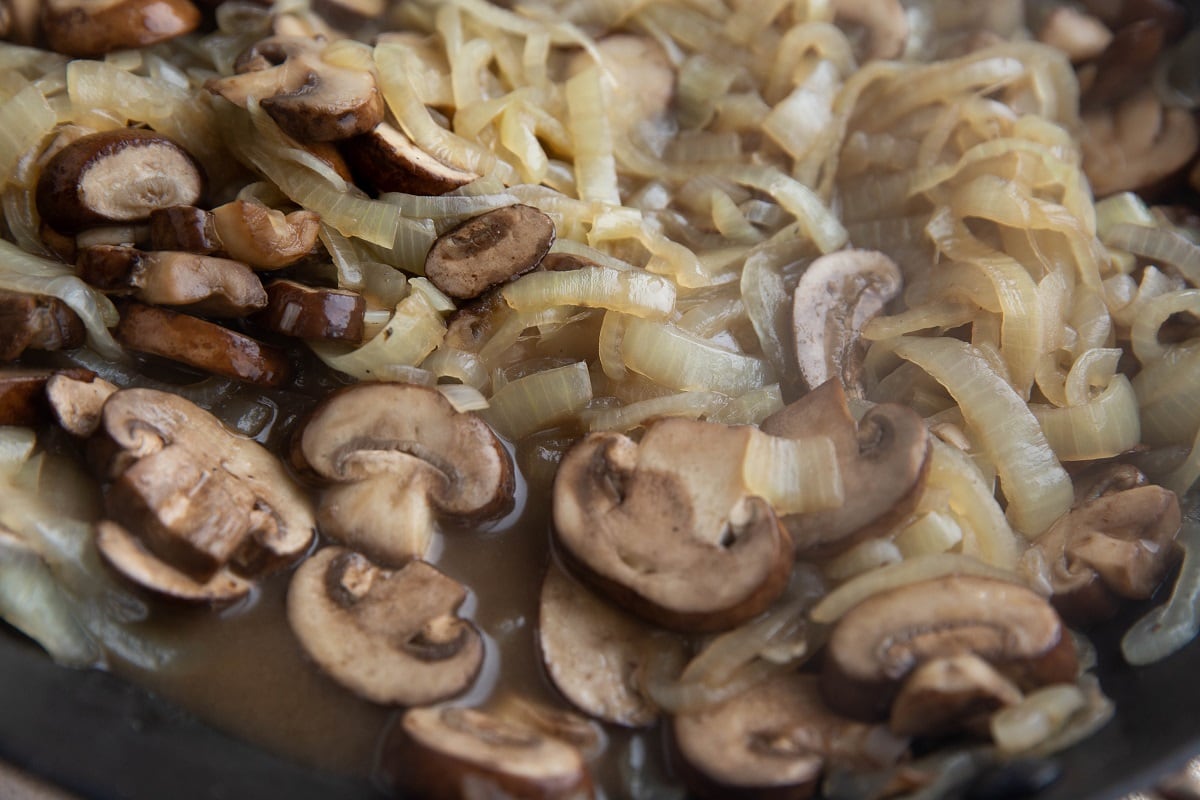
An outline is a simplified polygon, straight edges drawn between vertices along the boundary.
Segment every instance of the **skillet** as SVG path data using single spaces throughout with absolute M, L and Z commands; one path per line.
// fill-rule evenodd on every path
M 252 800 L 276 796 L 297 800 L 378 800 L 386 795 L 367 781 L 319 771 L 273 756 L 212 729 L 157 696 L 107 673 L 54 666 L 38 648 L 6 626 L 0 629 L 0 758 L 88 800 Z M 1148 786 L 1200 752 L 1200 644 L 1196 641 L 1160 663 L 1135 669 L 1124 663 L 1119 654 L 1120 635 L 1147 607 L 1127 610 L 1119 619 L 1091 634 L 1098 651 L 1098 673 L 1105 692 L 1116 704 L 1116 717 L 1094 736 L 1054 757 L 1052 767 L 1062 771 L 1057 781 L 1036 794 L 1037 800 L 1111 800 Z

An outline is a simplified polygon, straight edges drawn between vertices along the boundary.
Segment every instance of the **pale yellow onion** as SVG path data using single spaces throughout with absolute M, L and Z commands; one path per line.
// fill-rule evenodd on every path
M 1159 661 L 1173 654 L 1192 641 L 1200 630 L 1200 523 L 1185 516 L 1176 540 L 1184 551 L 1183 561 L 1168 600 L 1147 613 L 1128 629 L 1121 641 L 1122 656 L 1132 666 L 1142 666 Z
M 607 377 L 615 381 L 621 381 L 626 377 L 627 372 L 621 351 L 625 328 L 624 317 L 616 312 L 607 312 L 602 321 L 597 343 L 598 358 L 602 370 Z
M 779 514 L 805 513 L 840 508 L 845 499 L 837 453 L 830 438 L 820 435 L 794 439 L 771 436 L 753 428 L 743 463 L 742 480 L 750 492 L 766 499 Z
M 823 573 L 831 582 L 841 582 L 887 565 L 900 562 L 903 557 L 896 544 L 890 539 L 875 538 L 863 541 L 825 562 L 822 566 Z
M 1141 306 L 1130 333 L 1131 346 L 1133 353 L 1144 366 L 1164 357 L 1170 347 L 1159 341 L 1159 331 L 1172 315 L 1179 314 L 1200 315 L 1200 289 L 1187 289 L 1163 294 L 1147 299 Z
M 842 617 L 847 611 L 874 594 L 918 582 L 953 575 L 973 575 L 1023 584 L 1022 578 L 1014 572 L 990 565 L 969 556 L 955 553 L 938 553 L 917 556 L 856 576 L 827 594 L 810 612 L 810 619 L 820 624 L 832 624 Z
M 722 407 L 708 416 L 710 421 L 732 425 L 736 424 L 759 425 L 768 417 L 785 407 L 779 384 L 771 384 L 760 388 L 751 390 L 743 394 L 728 400 Z
M 1143 200 L 1135 192 L 1120 192 L 1099 200 L 1095 204 L 1095 211 L 1098 232 L 1102 242 L 1109 245 L 1108 234 L 1114 226 L 1121 224 L 1149 227 L 1157 227 L 1157 221 Z
M 802 250 L 795 242 L 782 247 L 757 249 L 746 259 L 742 269 L 740 288 L 742 303 L 764 353 L 778 374 L 786 374 L 789 369 L 794 369 L 791 355 L 793 348 L 792 297 L 785 284 L 782 269 L 787 263 L 798 259 Z
M 1008 502 L 1008 515 L 1017 529 L 1029 536 L 1040 534 L 1071 507 L 1073 496 L 1072 481 L 1056 458 L 1035 418 L 1019 395 L 991 366 L 977 348 L 955 339 L 928 339 L 902 336 L 894 345 L 895 354 L 916 364 L 934 378 L 953 396 L 984 450 L 995 464 Z
M 1110 347 L 1113 336 L 1113 321 L 1109 313 L 1100 290 L 1082 288 L 1074 292 L 1072 308 L 1066 322 L 1076 334 L 1076 341 L 1070 347 L 1076 355 L 1091 349 Z
M 585 408 L 592 398 L 592 385 L 586 364 L 578 362 L 573 364 L 534 373 L 507 383 L 491 395 L 489 408 L 481 414 L 501 434 L 514 442 L 577 414 Z
M 996 711 L 988 721 L 992 738 L 1000 752 L 1009 755 L 1029 750 L 1048 739 L 1064 727 L 1071 716 L 1086 706 L 1084 694 L 1075 684 L 1056 684 L 1043 687 L 1029 694 L 1019 703 Z
M 731 271 L 716 274 L 706 268 L 696 254 L 686 247 L 666 237 L 658 227 L 650 223 L 636 209 L 616 208 L 606 210 L 596 215 L 588 232 L 588 244 L 594 247 L 600 243 L 627 240 L 637 241 L 652 254 L 645 267 L 648 271 L 669 276 L 682 287 L 693 288 L 734 280 L 737 276 Z
M 1198 429 L 1196 437 L 1192 442 L 1187 456 L 1183 462 L 1168 474 L 1162 478 L 1161 484 L 1181 497 L 1186 495 L 1200 477 L 1200 429 Z
M 18 159 L 30 150 L 48 134 L 57 122 L 55 113 L 37 87 L 30 84 L 0 105 L 0 173 L 7 181 L 11 179 Z
M 946 552 L 959 545 L 964 538 L 962 529 L 952 515 L 936 510 L 932 510 L 918 515 L 895 535 L 893 541 L 903 558 L 912 558 L 918 556 Z
M 518 312 L 532 312 L 565 305 L 607 309 L 629 315 L 651 319 L 664 319 L 674 310 L 675 285 L 663 277 L 639 270 L 619 270 L 609 267 L 583 267 L 578 269 L 562 271 L 539 271 L 527 273 L 503 288 L 502 293 L 509 305 Z
M 1148 445 L 1162 445 L 1190 441 L 1200 427 L 1200 403 L 1195 402 L 1200 393 L 1200 342 L 1173 347 L 1166 357 L 1143 368 L 1132 381 L 1141 409 L 1142 438 Z
M 762 359 L 725 349 L 670 324 L 629 317 L 625 320 L 625 330 L 621 350 L 626 366 L 660 384 L 678 390 L 710 390 L 733 396 L 743 394 L 770 382 L 770 369 Z
M 393 192 L 380 194 L 378 200 L 396 206 L 404 217 L 439 219 L 463 219 L 518 202 L 517 196 L 500 187 L 499 191 L 477 194 L 451 194 L 428 196 Z
M 694 419 L 708 416 L 725 405 L 729 399 L 718 392 L 680 392 L 628 403 L 612 408 L 589 409 L 581 413 L 581 418 L 589 431 L 600 431 L 604 430 L 623 432 L 642 426 L 648 421 L 659 418 L 672 417 L 684 417 Z
M 589 67 L 567 80 L 565 90 L 568 113 L 568 125 L 574 147 L 575 176 L 580 199 L 612 205 L 621 205 L 612 140 L 612 131 L 606 110 L 611 101 L 606 95 L 599 67 Z
M 421 366 L 439 378 L 449 378 L 483 391 L 489 386 L 490 378 L 487 371 L 476 354 L 443 345 L 438 348 L 423 361 Z
M 1116 374 L 1123 351 L 1119 348 L 1096 348 L 1084 352 L 1076 359 L 1069 372 L 1065 384 L 1065 393 L 1068 405 L 1081 405 L 1090 401 L 1095 388 L 1109 386 L 1111 380 Z
M 413 292 L 400 302 L 384 330 L 359 347 L 349 350 L 327 342 L 310 341 L 309 346 L 325 364 L 348 375 L 364 380 L 394 380 L 394 367 L 412 367 L 421 363 L 443 340 L 446 328 L 443 318 L 431 305 L 426 295 L 420 292 Z
M 440 384 L 436 386 L 438 392 L 449 401 L 456 411 L 460 413 L 483 410 L 489 407 L 489 401 L 477 388 L 464 384 Z
M 970 322 L 978 314 L 979 309 L 970 304 L 954 298 L 947 298 L 933 301 L 890 315 L 877 316 L 868 321 L 862 332 L 863 338 L 876 341 L 883 341 L 908 334 L 929 330 L 944 331 Z
M 439 289 L 428 279 L 424 277 L 414 277 L 407 282 L 411 292 L 419 292 L 424 295 L 431 308 L 440 313 L 449 313 L 458 309 L 453 300 Z
M 1182 274 L 1192 286 L 1200 286 L 1200 245 L 1195 244 L 1180 233 L 1156 227 L 1149 227 L 1121 222 L 1112 226 L 1105 233 L 1105 243 L 1162 265 L 1172 266 Z
M 1137 399 L 1130 381 L 1122 373 L 1112 376 L 1107 388 L 1084 403 L 1059 408 L 1038 404 L 1031 404 L 1030 409 L 1039 422 L 1047 440 L 1058 458 L 1063 461 L 1079 461 L 1113 457 L 1134 447 L 1141 441 L 1141 428 Z
M 776 168 L 770 166 L 748 165 L 730 169 L 727 176 L 745 186 L 764 192 L 774 198 L 778 204 L 794 216 L 804 232 L 823 254 L 842 248 L 850 237 L 842 224 L 813 190 Z
M 1024 544 L 1015 533 L 997 501 L 993 490 L 994 480 L 980 470 L 978 461 L 960 449 L 937 438 L 932 438 L 929 469 L 926 482 L 926 491 L 941 489 L 947 492 L 947 506 L 944 510 L 949 511 L 962 533 L 961 552 L 993 565 L 1007 569 L 1014 569 Z
M 37 435 L 33 429 L 14 425 L 0 426 L 0 480 L 9 478 L 17 473 L 33 454 L 37 443 Z

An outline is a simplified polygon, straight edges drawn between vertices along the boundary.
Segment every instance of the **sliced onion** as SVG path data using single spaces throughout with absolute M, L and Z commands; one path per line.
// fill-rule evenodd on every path
M 961 552 L 1002 569 L 1014 569 L 1024 544 L 1013 530 L 998 503 L 993 490 L 994 477 L 984 474 L 975 460 L 961 450 L 938 439 L 932 439 L 931 444 L 930 464 L 926 491 L 941 489 L 946 491 L 947 505 L 943 510 L 949 512 L 962 533 Z
M 784 405 L 781 388 L 778 384 L 771 384 L 747 392 L 726 402 L 724 406 L 717 410 L 708 417 L 712 421 L 730 425 L 742 424 L 759 426 L 766 418 L 782 409 Z
M 41 141 L 51 130 L 57 122 L 55 113 L 37 87 L 30 84 L 0 104 L 0 175 L 11 176 L 19 159 Z
M 385 328 L 370 340 L 359 347 L 348 351 L 333 344 L 314 340 L 308 343 L 319 358 L 330 367 L 357 378 L 375 380 L 395 380 L 400 377 L 397 367 L 414 367 L 422 362 L 443 340 L 446 328 L 443 318 L 432 306 L 423 292 L 413 292 L 397 305 L 395 312 Z
M 743 481 L 750 492 L 766 499 L 779 514 L 805 513 L 838 508 L 844 503 L 843 487 L 837 454 L 832 441 L 826 435 L 794 439 L 771 436 L 754 429 L 750 438 L 742 470 Z
M 456 411 L 460 412 L 480 411 L 489 407 L 489 401 L 479 390 L 471 386 L 463 384 L 439 384 L 436 389 L 449 401 Z
M 502 294 L 510 306 L 519 312 L 532 312 L 567 305 L 606 309 L 647 319 L 665 319 L 675 307 L 675 285 L 663 277 L 639 270 L 619 270 L 608 267 L 584 267 L 576 270 L 531 272 L 504 287 Z
M 835 582 L 841 582 L 875 569 L 899 562 L 904 558 L 893 540 L 878 538 L 863 541 L 828 561 L 823 566 L 823 572 L 828 579 Z
M 1104 240 L 1106 244 L 1120 248 L 1143 258 L 1174 267 L 1195 287 L 1200 287 L 1200 247 L 1179 233 L 1159 228 L 1122 222 L 1112 225 L 1105 233 Z
M 592 385 L 586 364 L 580 362 L 534 373 L 512 381 L 495 391 L 490 400 L 490 406 L 482 415 L 500 433 L 511 440 L 516 441 L 559 422 L 582 411 L 592 399 Z
M 590 431 L 606 430 L 624 432 L 643 425 L 649 420 L 667 417 L 684 417 L 694 419 L 709 416 L 726 405 L 728 397 L 715 392 L 680 392 L 633 402 L 614 408 L 607 408 L 585 411 L 580 415 Z
M 626 327 L 622 345 L 622 354 L 627 367 L 663 385 L 679 390 L 707 390 L 729 395 L 740 395 L 769 383 L 769 368 L 761 359 L 724 349 L 667 323 L 659 323 L 631 317 L 626 320 Z
M 989 725 L 993 741 L 1001 752 L 1009 755 L 1026 751 L 1044 742 L 1063 728 L 1071 717 L 1087 705 L 1083 691 L 1075 684 L 1058 684 L 1044 687 L 1033 692 L 1015 705 L 999 710 L 991 716 Z
M 1108 388 L 1084 404 L 1059 408 L 1036 404 L 1028 406 L 1041 426 L 1047 441 L 1057 457 L 1063 461 L 1077 461 L 1112 457 L 1131 449 L 1141 441 L 1141 430 L 1138 403 L 1132 385 L 1123 374 L 1112 375 Z
M 1135 666 L 1142 666 L 1159 661 L 1176 652 L 1192 641 L 1200 630 L 1200 522 L 1185 517 L 1176 540 L 1184 549 L 1183 562 L 1169 598 L 1166 603 L 1150 611 L 1130 628 L 1122 639 L 1121 650 L 1126 661 Z
M 936 511 L 930 511 L 919 515 L 895 535 L 894 544 L 903 558 L 909 558 L 946 552 L 959 545 L 964 539 L 963 531 L 952 515 Z

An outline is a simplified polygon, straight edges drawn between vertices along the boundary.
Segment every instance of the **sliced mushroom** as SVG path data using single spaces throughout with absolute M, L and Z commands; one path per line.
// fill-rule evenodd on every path
M 1144 477 L 1130 466 L 1117 469 L 1131 470 L 1136 474 L 1130 483 L 1112 485 L 1103 480 L 1094 494 L 1080 499 L 1072 510 L 1061 518 L 1034 543 L 1047 564 L 1054 604 L 1066 618 L 1079 625 L 1094 622 L 1113 616 L 1119 607 L 1119 598 L 1148 599 L 1180 556 L 1173 542 L 1181 524 L 1181 511 L 1176 494 L 1159 486 L 1146 484 Z
M 538 637 L 543 663 L 550 678 L 562 694 L 574 705 L 591 716 L 615 724 L 633 727 L 651 726 L 658 718 L 660 709 L 642 690 L 644 675 L 651 654 L 661 657 L 675 656 L 679 663 L 684 662 L 684 645 L 680 638 L 655 630 L 603 601 L 552 563 L 543 582 L 539 604 Z
M 78 256 L 77 273 L 88 283 L 104 291 L 133 295 L 146 303 L 170 306 L 185 306 L 189 311 L 216 317 L 240 317 L 267 305 L 267 294 L 257 276 L 245 265 L 237 261 L 185 252 L 171 251 L 144 252 L 132 247 L 102 245 L 83 249 Z
M 883 532 L 908 515 L 919 499 L 928 469 L 930 447 L 928 431 L 921 417 L 909 408 L 895 404 L 880 404 L 869 410 L 857 424 L 851 416 L 841 381 L 831 380 L 763 421 L 762 430 L 772 435 L 798 439 L 820 434 L 831 438 L 836 449 L 846 502 L 836 509 L 788 516 L 783 519 L 799 552 L 827 556 Z
M 802 378 L 811 390 L 834 378 L 842 382 L 849 396 L 862 399 L 866 394 L 862 373 L 865 350 L 861 338 L 862 328 L 901 292 L 903 278 L 896 263 L 882 252 L 864 250 L 844 250 L 817 258 L 803 273 L 793 295 L 793 326 L 796 358 Z
M 404 794 L 434 800 L 457 800 L 468 797 L 491 798 L 521 798 L 531 800 L 586 800 L 594 796 L 591 777 L 578 750 L 564 741 L 545 735 L 533 727 L 473 709 L 444 707 L 411 709 L 405 713 L 384 746 L 384 768 Z
M 0 361 L 16 360 L 26 349 L 45 350 L 71 349 L 82 345 L 86 337 L 86 330 L 78 315 L 61 300 L 55 297 L 0 290 Z
M 499 289 L 493 289 L 474 300 L 464 304 L 448 318 L 446 334 L 442 345 L 464 351 L 477 353 L 489 339 L 492 333 L 514 313 Z
M 135 351 L 164 357 L 210 373 L 269 387 L 280 386 L 288 377 L 292 366 L 285 351 L 214 323 L 164 309 L 131 302 L 123 306 L 120 321 L 113 333 L 120 343 Z
M 544 734 L 576 747 L 584 758 L 589 761 L 603 754 L 607 740 L 600 723 L 568 710 L 533 701 L 516 693 L 506 692 L 490 700 L 490 710 L 494 715 L 532 728 Z
M 861 27 L 864 41 L 860 49 L 863 53 L 863 61 L 878 59 L 894 59 L 902 55 L 909 35 L 908 20 L 900 0 L 837 0 L 833 3 L 835 21 L 847 25 Z
M 683 419 L 665 419 L 651 426 L 639 444 L 619 433 L 594 433 L 579 441 L 562 459 L 553 488 L 553 515 L 556 538 L 565 562 L 608 598 L 645 619 L 676 630 L 713 631 L 733 627 L 767 608 L 785 589 L 793 561 L 793 544 L 768 503 L 748 493 L 741 474 L 751 429 Z
M 1096 196 L 1101 197 L 1122 191 L 1145 188 L 1175 173 L 1189 162 L 1200 144 L 1200 131 L 1192 114 L 1183 108 L 1165 108 L 1152 87 L 1145 87 L 1113 107 L 1084 115 L 1080 143 L 1084 157 L 1084 168 Z
M 356 180 L 379 193 L 398 192 L 419 195 L 441 195 L 476 180 L 479 175 L 441 162 L 419 148 L 403 132 L 383 121 L 371 131 L 344 141 L 340 148 Z
M 323 58 L 325 44 L 319 40 L 295 36 L 276 36 L 259 41 L 239 56 L 234 65 L 237 75 L 209 80 L 205 87 L 238 106 L 246 106 L 254 97 L 284 132 L 302 141 L 324 142 L 344 139 L 370 131 L 384 119 L 384 101 L 371 71 L 332 64 Z
M 394 565 L 424 555 L 434 535 L 434 515 L 457 521 L 479 521 L 498 517 L 510 510 L 514 501 L 514 468 L 507 451 L 486 423 L 474 414 L 457 412 L 437 389 L 409 384 L 361 383 L 333 393 L 315 409 L 293 442 L 292 461 L 302 472 L 334 484 L 323 492 L 319 513 L 321 530 L 383 564 Z
M 1168 30 L 1159 19 L 1141 19 L 1119 28 L 1105 49 L 1094 62 L 1081 70 L 1081 105 L 1085 111 L 1097 111 L 1115 106 L 1146 87 L 1166 44 Z
M 885 719 L 901 683 L 918 666 L 930 660 L 971 653 L 983 658 L 1022 689 L 1075 680 L 1077 661 L 1073 640 L 1050 604 L 1035 592 L 1019 584 L 978 576 L 952 575 L 901 586 L 874 594 L 848 611 L 835 625 L 828 643 L 821 687 L 832 708 L 859 719 Z
M 265 309 L 253 318 L 257 324 L 271 331 L 308 340 L 327 340 L 354 343 L 363 341 L 366 300 L 361 294 L 345 290 L 313 287 L 290 280 L 276 280 L 266 286 L 267 303 Z
M 311 253 L 317 243 L 320 230 L 320 217 L 315 212 L 300 210 L 286 214 L 258 203 L 242 200 L 236 200 L 213 209 L 212 213 L 214 229 L 225 253 L 232 258 L 243 262 L 257 269 L 276 269 L 293 264 Z
M 243 576 L 257 575 L 290 563 L 307 549 L 314 535 L 313 511 L 306 497 L 291 480 L 280 462 L 258 443 L 231 433 L 212 415 L 178 395 L 147 389 L 124 389 L 111 394 L 103 404 L 100 427 L 89 443 L 89 454 L 102 479 L 110 482 L 105 497 L 106 518 L 137 538 L 138 550 L 154 556 L 169 572 L 145 565 L 124 574 L 151 590 L 180 597 L 177 587 L 152 582 L 155 575 L 185 574 L 202 586 L 229 568 Z M 125 537 L 113 538 L 121 553 L 130 554 Z M 105 553 L 112 563 L 135 563 L 113 553 Z
M 150 216 L 150 245 L 153 250 L 181 251 L 207 255 L 216 253 L 222 249 L 222 244 L 216 232 L 212 212 L 188 204 L 153 210 Z
M 1053 7 L 1043 20 L 1037 32 L 1037 39 L 1064 52 L 1073 63 L 1077 63 L 1090 60 L 1104 52 L 1113 39 L 1113 33 L 1099 19 L 1075 7 L 1065 5 Z
M 0 0 L 0 39 L 20 45 L 27 46 L 35 46 L 39 31 L 39 12 L 41 4 L 40 0 Z
M 204 580 L 200 580 L 170 566 L 159 559 L 125 528 L 109 520 L 101 520 L 96 527 L 96 546 L 109 567 L 133 583 L 151 590 L 156 594 L 179 602 L 217 606 L 227 605 L 247 596 L 253 587 L 253 582 L 236 574 L 226 567 Z
M 396 571 L 381 569 L 363 556 L 339 547 L 326 547 L 301 565 L 289 586 L 287 604 L 289 624 L 305 651 L 331 678 L 363 698 L 379 704 L 422 705 L 445 700 L 466 690 L 474 681 L 483 663 L 483 640 L 474 626 L 456 613 L 468 595 L 465 588 L 427 563 L 415 559 Z
M 49 47 L 56 52 L 75 57 L 97 57 L 116 50 L 149 46 L 187 34 L 199 26 L 201 15 L 195 5 L 187 0 L 44 0 L 41 13 L 41 24 Z
M 892 705 L 888 727 L 899 736 L 937 736 L 962 731 L 981 732 L 987 730 L 987 719 L 996 710 L 1019 703 L 1023 696 L 1020 689 L 979 656 L 969 653 L 927 661 L 917 666 L 903 683 Z
M 674 745 L 682 758 L 683 776 L 692 791 L 705 798 L 783 798 L 799 800 L 812 796 L 827 764 L 832 763 L 867 769 L 891 766 L 906 749 L 906 742 L 890 734 L 884 726 L 863 724 L 837 715 L 822 702 L 816 676 L 790 672 L 773 677 L 715 707 L 675 716 L 672 729 Z
M 53 372 L 47 369 L 5 368 L 0 370 L 0 426 L 33 426 L 43 419 L 45 408 L 43 391 Z
M 155 209 L 196 203 L 204 190 L 204 177 L 199 165 L 191 155 L 168 137 L 146 130 L 120 129 L 86 135 L 71 142 L 56 153 L 41 171 L 36 190 L 36 207 L 42 219 L 61 233 L 74 233 L 85 227 L 115 222 L 138 222 L 146 220 Z
M 516 204 L 487 212 L 467 220 L 439 237 L 434 243 L 425 260 L 425 274 L 438 289 L 455 299 L 471 299 L 483 294 L 488 288 L 501 284 L 535 268 L 554 243 L 556 233 L 554 223 L 548 215 L 532 206 Z
M 45 387 L 45 394 L 55 418 L 60 427 L 77 437 L 88 437 L 95 433 L 100 424 L 102 407 L 110 395 L 117 391 L 117 386 L 97 376 L 78 376 L 63 372 L 50 376 Z

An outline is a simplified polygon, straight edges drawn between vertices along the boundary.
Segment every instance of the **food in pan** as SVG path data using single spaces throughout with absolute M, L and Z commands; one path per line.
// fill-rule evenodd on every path
M 0 2 L 0 215 L 0 480 L 0 613 L 63 664 L 114 669 L 262 745 L 325 768 L 368 774 L 416 796 L 656 797 L 937 795 L 985 768 L 1070 746 L 1110 719 L 1085 631 L 1132 601 L 1163 602 L 1127 633 L 1122 649 L 1135 665 L 1166 656 L 1195 636 L 1198 525 L 1191 488 L 1200 474 L 1200 228 L 1196 64 L 1200 43 L 1174 2 L 1055 3 L 738 0 L 459 0 L 247 2 Z

